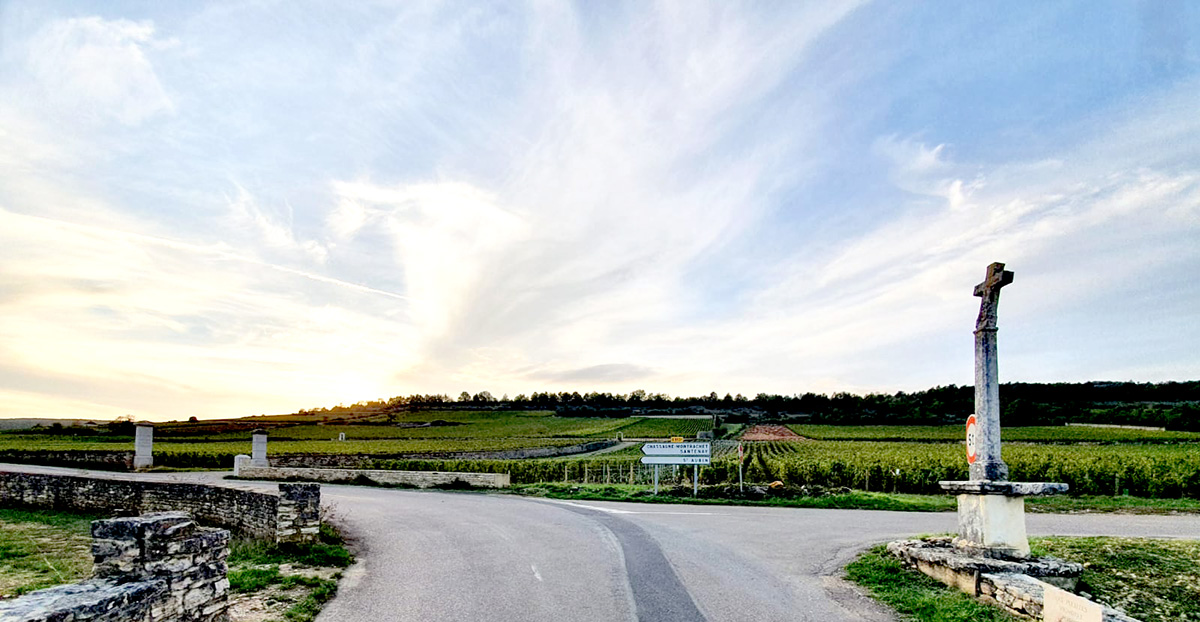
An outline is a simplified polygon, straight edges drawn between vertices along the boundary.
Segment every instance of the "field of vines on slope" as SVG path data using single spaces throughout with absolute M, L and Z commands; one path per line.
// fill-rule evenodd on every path
M 623 427 L 616 429 L 626 438 L 667 438 L 675 436 L 680 436 L 693 440 L 699 432 L 712 430 L 712 422 L 711 418 L 696 419 L 643 418 L 634 421 Z
M 876 491 L 942 494 L 938 481 L 966 479 L 968 471 L 961 444 L 932 443 L 820 441 L 813 442 L 774 441 L 770 442 L 745 442 L 745 481 L 763 483 L 779 480 L 792 485 L 814 485 Z M 1111 495 L 1116 494 L 1163 498 L 1200 497 L 1200 453 L 1187 445 L 1010 445 L 1003 450 L 1015 481 L 1048 481 L 1069 483 L 1073 494 Z M 637 463 L 641 452 L 615 455 L 601 455 L 589 458 L 507 461 L 452 460 L 448 461 L 405 460 L 380 461 L 379 468 L 422 470 L 449 470 L 511 473 L 514 483 L 535 483 L 541 481 L 597 482 L 596 473 L 622 473 L 644 484 L 647 468 Z M 737 479 L 736 443 L 717 443 L 712 466 L 701 469 L 701 482 L 707 484 L 735 483 Z M 679 469 L 678 477 L 685 477 L 691 470 Z
M 939 481 L 967 479 L 967 466 L 962 445 L 926 443 L 824 441 L 808 443 L 783 442 L 747 443 L 746 476 L 749 481 L 782 481 L 789 484 L 812 484 L 891 492 L 940 493 Z M 1003 457 L 1009 466 L 1013 481 L 1068 482 L 1074 494 L 1127 494 L 1150 497 L 1200 497 L 1200 454 L 1193 445 L 1054 445 L 1010 444 L 1003 447 Z M 707 477 L 717 481 L 736 479 L 736 459 L 715 462 Z
M 1002 430 L 1002 441 L 1007 442 L 1069 443 L 1157 443 L 1200 442 L 1200 432 L 1150 430 L 1112 427 L 1064 426 L 1030 426 L 1026 427 L 1007 427 Z M 963 425 L 924 426 L 898 426 L 892 425 L 852 426 L 800 424 L 787 426 L 801 436 L 819 440 L 859 440 L 933 442 L 961 442 L 966 434 Z
M 777 480 L 792 484 L 903 492 L 941 494 L 937 481 L 965 479 L 968 472 L 962 444 L 948 435 L 961 433 L 957 426 L 947 426 L 947 438 L 940 442 L 835 441 L 831 440 L 744 442 L 746 482 L 766 483 Z M 1096 437 L 1140 431 L 1082 428 L 1088 436 L 1086 444 L 1007 442 L 1002 450 L 1014 481 L 1067 482 L 1074 494 L 1128 494 L 1136 496 L 1171 498 L 1185 497 L 1200 498 L 1200 444 L 1189 442 L 1117 442 Z M 339 453 L 382 456 L 377 465 L 382 468 L 500 472 L 512 473 L 514 484 L 544 481 L 602 481 L 633 481 L 645 484 L 649 470 L 638 463 L 641 453 L 635 448 L 612 454 L 557 459 L 497 460 L 382 460 L 385 455 L 486 451 L 577 444 L 582 438 L 491 437 L 428 439 L 352 440 L 346 441 L 316 440 L 270 441 L 269 453 Z M 155 442 L 156 463 L 165 466 L 228 468 L 234 454 L 250 453 L 249 439 L 226 442 L 165 442 Z M 0 461 L 4 451 L 67 451 L 132 452 L 132 439 L 69 438 L 0 433 Z M 712 466 L 701 469 L 701 480 L 708 484 L 737 482 L 736 441 L 716 441 Z M 629 424 L 629 420 L 577 420 L 580 425 Z M 812 426 L 797 427 L 804 436 L 821 436 Z M 686 477 L 691 469 L 669 469 L 671 477 Z M 1022 428 L 1009 428 L 1003 432 L 1010 441 Z M 330 432 L 338 426 L 315 426 Z
M 302 440 L 325 440 L 337 438 L 341 432 L 349 439 L 361 440 L 378 439 L 493 439 L 523 437 L 604 438 L 615 436 L 615 431 L 639 420 L 606 418 L 558 417 L 547 411 L 423 411 L 416 413 L 408 413 L 390 422 L 381 416 L 367 424 L 311 423 L 273 427 L 267 431 L 273 439 Z M 196 427 L 172 426 L 156 431 L 156 439 L 206 441 L 249 439 L 249 431 L 238 429 L 228 431 L 200 425 Z
M 268 443 L 268 454 L 348 454 L 363 455 L 432 454 L 503 451 L 543 447 L 562 447 L 579 444 L 587 439 L 543 438 L 483 438 L 479 439 L 362 440 L 321 440 L 293 441 L 273 440 Z M 222 442 L 154 442 L 155 465 L 179 468 L 231 468 L 235 454 L 251 454 L 251 441 L 245 440 Z M 0 440 L 0 462 L 7 451 L 26 452 L 50 451 L 55 452 L 132 452 L 134 448 L 132 439 L 121 442 L 99 442 L 92 440 L 48 439 L 36 436 L 1 435 Z

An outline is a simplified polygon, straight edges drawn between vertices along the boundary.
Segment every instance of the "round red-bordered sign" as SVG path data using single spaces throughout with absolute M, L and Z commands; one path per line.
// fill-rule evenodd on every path
M 976 430 L 976 419 L 975 415 L 970 415 L 966 424 L 966 448 L 968 463 L 973 464 L 976 460 L 977 455 L 976 444 L 977 437 Z

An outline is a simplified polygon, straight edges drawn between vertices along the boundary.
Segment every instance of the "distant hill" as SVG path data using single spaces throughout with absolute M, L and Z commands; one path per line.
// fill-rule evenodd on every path
M 94 420 L 70 419 L 37 418 L 15 418 L 11 419 L 0 419 L 0 430 L 10 430 L 29 429 L 39 425 L 46 427 L 58 423 L 65 427 L 69 427 L 75 425 L 98 425 L 105 422 Z

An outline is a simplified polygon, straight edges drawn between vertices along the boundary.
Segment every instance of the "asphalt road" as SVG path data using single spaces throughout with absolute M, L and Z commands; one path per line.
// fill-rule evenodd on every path
M 753 620 L 869 621 L 892 620 L 891 614 L 838 578 L 842 566 L 866 546 L 912 535 L 955 531 L 955 514 L 553 501 L 498 495 L 395 490 L 325 485 L 322 497 L 360 549 L 360 562 L 348 572 L 337 597 L 320 615 L 318 622 L 545 620 L 568 622 L 631 620 L 662 622 L 681 620 L 735 621 Z M 1200 538 L 1200 516 L 1051 515 L 1030 514 L 1026 519 L 1030 535 L 1111 535 Z M 220 474 L 200 473 L 165 476 L 175 480 L 215 480 Z M 11 467 L 22 470 L 73 472 L 39 467 Z

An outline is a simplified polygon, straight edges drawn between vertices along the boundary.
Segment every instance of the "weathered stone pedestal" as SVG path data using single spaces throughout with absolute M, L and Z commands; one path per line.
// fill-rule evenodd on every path
M 1021 559 L 1027 558 L 1030 553 L 1024 518 L 1024 496 L 1057 494 L 1067 491 L 1068 485 L 1063 483 L 997 482 L 981 480 L 964 481 L 944 481 L 939 483 L 944 490 L 957 494 L 958 516 L 958 537 L 954 539 L 953 545 L 962 551 L 985 557 Z

